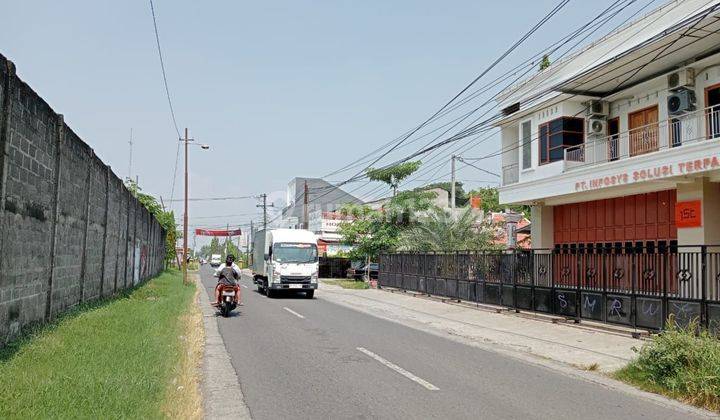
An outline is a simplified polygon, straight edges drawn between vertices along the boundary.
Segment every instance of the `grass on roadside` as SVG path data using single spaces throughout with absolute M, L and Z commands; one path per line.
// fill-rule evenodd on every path
M 715 411 L 720 411 L 720 341 L 706 331 L 696 334 L 697 326 L 692 325 L 687 328 L 671 327 L 639 350 L 638 355 L 629 365 L 615 373 L 615 377 L 648 391 L 658 393 Z M 668 325 L 674 325 L 673 321 Z
M 179 271 L 168 271 L 134 290 L 126 293 L 119 298 L 80 306 L 51 324 L 37 328 L 0 350 L 0 414 L 0 418 L 163 418 L 164 403 L 173 390 L 178 391 L 172 381 L 182 377 L 186 330 L 181 318 L 188 313 L 195 290 L 194 285 L 183 286 Z
M 327 284 L 339 286 L 346 289 L 369 289 L 369 286 L 367 282 L 359 280 L 323 280 L 323 283 L 327 283 Z

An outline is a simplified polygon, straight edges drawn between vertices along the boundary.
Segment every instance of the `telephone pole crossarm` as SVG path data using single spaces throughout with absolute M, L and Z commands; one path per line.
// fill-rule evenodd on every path
M 274 203 L 268 204 L 267 203 L 267 194 L 264 193 L 259 196 L 262 200 L 262 204 L 259 204 L 255 206 L 259 208 L 262 207 L 263 209 L 263 229 L 266 230 L 267 228 L 267 208 L 270 207 L 274 207 Z

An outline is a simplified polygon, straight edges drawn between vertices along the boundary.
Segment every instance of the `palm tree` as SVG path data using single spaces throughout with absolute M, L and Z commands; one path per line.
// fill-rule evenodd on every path
M 400 239 L 399 251 L 445 251 L 474 250 L 488 248 L 490 234 L 487 229 L 475 227 L 475 215 L 470 208 L 458 217 L 453 217 L 452 213 L 437 207 L 431 207 L 426 216 L 419 219 L 417 223 L 402 232 Z

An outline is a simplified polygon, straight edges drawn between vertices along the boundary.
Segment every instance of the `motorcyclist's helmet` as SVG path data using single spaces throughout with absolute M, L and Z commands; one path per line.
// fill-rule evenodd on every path
M 226 262 L 231 263 L 235 261 L 235 256 L 231 254 L 228 254 L 226 257 Z

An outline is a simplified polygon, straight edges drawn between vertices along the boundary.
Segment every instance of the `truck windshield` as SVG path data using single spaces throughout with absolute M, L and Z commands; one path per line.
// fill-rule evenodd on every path
M 282 263 L 307 263 L 316 262 L 318 257 L 317 247 L 315 244 L 299 243 L 277 243 L 273 245 L 273 260 Z

